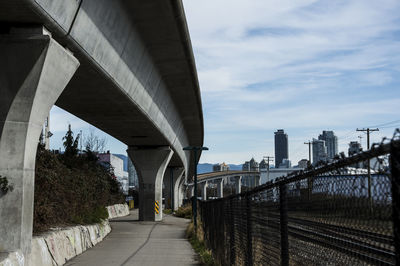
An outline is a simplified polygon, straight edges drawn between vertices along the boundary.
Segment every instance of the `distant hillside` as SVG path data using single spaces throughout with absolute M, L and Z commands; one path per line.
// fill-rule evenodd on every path
M 199 174 L 211 172 L 213 171 L 213 164 L 207 163 L 200 163 L 202 164 L 198 164 L 197 170 Z M 228 164 L 230 168 L 230 170 L 242 170 L 242 165 Z
M 203 164 L 198 164 L 197 170 L 198 174 L 206 173 L 211 172 L 212 172 L 212 168 L 213 164 L 207 163 L 201 163 Z
M 242 166 L 244 166 L 242 164 L 238 165 L 232 164 L 228 164 L 230 168 L 230 170 L 242 170 Z

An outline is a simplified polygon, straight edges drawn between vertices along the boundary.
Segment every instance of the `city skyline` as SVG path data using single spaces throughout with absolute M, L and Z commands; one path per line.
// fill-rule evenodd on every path
M 101 137 L 107 137 L 107 147 L 112 153 L 121 154 L 126 154 L 126 145 L 105 133 L 73 115 L 55 106 L 52 110 L 50 117 L 51 124 L 52 126 L 50 131 L 54 134 L 50 140 L 50 145 L 51 149 L 63 149 L 62 144 L 62 137 L 66 134 L 69 122 L 76 137 L 82 129 L 84 137 L 89 131 L 95 129 L 95 134 Z M 293 165 L 297 165 L 298 161 L 304 159 L 308 159 L 308 146 L 304 145 L 304 141 L 313 140 L 311 139 L 316 138 L 324 131 L 332 131 L 336 133 L 336 130 L 331 130 L 321 129 L 319 130 L 314 130 L 315 133 L 303 139 L 296 136 L 290 137 L 291 140 L 289 146 L 289 158 Z M 230 164 L 241 165 L 250 158 L 254 158 L 257 162 L 261 162 L 264 156 L 270 156 L 274 155 L 274 138 L 270 133 L 270 139 L 262 142 L 266 143 L 269 142 L 270 144 L 268 148 L 265 152 L 242 154 L 243 160 L 234 160 L 222 159 L 219 161 L 210 161 L 200 160 L 200 163 L 208 163 L 215 164 L 224 162 Z M 366 141 L 366 134 L 358 132 L 357 133 L 356 128 L 353 130 L 342 131 L 342 138 L 338 136 L 338 153 L 344 152 L 347 157 L 350 142 L 354 141 L 360 143 L 360 136 L 362 136 L 361 141 L 361 146 L 365 151 L 367 146 Z M 370 133 L 371 143 L 378 143 L 382 141 L 382 136 L 388 136 L 389 138 L 393 135 L 394 129 L 389 125 L 400 123 L 400 120 L 394 120 L 383 123 L 370 126 L 371 127 L 375 127 L 383 125 L 380 130 L 381 131 Z M 274 161 L 270 164 L 275 166 L 275 158 Z M 278 129 L 273 129 L 272 134 L 277 130 Z M 62 117 L 62 123 L 58 119 Z M 295 152 L 290 153 L 294 148 Z M 56 118 L 52 117 L 56 113 Z M 286 134 L 290 134 L 285 131 Z

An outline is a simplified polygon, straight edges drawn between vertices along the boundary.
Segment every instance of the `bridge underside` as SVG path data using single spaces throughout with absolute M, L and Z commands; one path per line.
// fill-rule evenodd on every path
M 201 146 L 203 142 L 203 121 L 200 95 L 195 65 L 181 0 L 118 1 L 98 0 L 73 1 L 51 0 L 18 0 L 12 1 L 0 0 L 0 39 L 4 61 L 1 66 L 0 101 L 0 174 L 8 177 L 16 186 L 14 191 L 0 198 L 0 252 L 21 249 L 25 252 L 29 252 L 32 223 L 33 190 L 36 146 L 42 124 L 52 105 L 55 104 L 127 144 L 129 154 L 138 172 L 143 205 L 140 211 L 142 220 L 160 220 L 153 208 L 155 202 L 160 200 L 163 177 L 167 167 L 183 168 L 187 176 L 192 176 L 194 161 L 190 153 L 182 151 L 184 146 Z M 34 39 L 42 40 L 40 45 L 35 44 Z M 65 63 L 64 58 L 69 58 L 70 63 Z M 16 40 L 24 45 L 15 45 Z

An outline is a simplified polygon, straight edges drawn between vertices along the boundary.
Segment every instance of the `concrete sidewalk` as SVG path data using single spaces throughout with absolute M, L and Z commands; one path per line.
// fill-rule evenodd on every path
M 64 265 L 101 266 L 124 266 L 133 265 L 148 266 L 169 265 L 173 266 L 180 265 L 200 265 L 196 259 L 196 255 L 190 244 L 185 237 L 185 231 L 188 224 L 188 220 L 174 217 L 169 215 L 165 216 L 162 222 L 144 222 L 138 221 L 138 210 L 133 210 L 129 216 L 114 219 L 110 220 L 112 228 L 112 232 L 106 237 L 104 241 L 68 262 Z

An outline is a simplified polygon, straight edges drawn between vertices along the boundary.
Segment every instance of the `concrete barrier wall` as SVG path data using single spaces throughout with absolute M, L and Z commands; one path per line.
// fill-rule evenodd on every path
M 128 205 L 124 204 L 118 204 L 110 206 L 107 207 L 109 215 L 109 219 L 116 218 L 116 217 L 120 217 L 129 215 L 129 210 Z
M 63 228 L 58 228 L 43 234 L 40 236 L 33 237 L 31 254 L 26 259 L 21 252 L 16 252 L 5 254 L 0 253 L 0 266 L 50 266 L 63 265 L 69 260 L 102 241 L 107 234 L 111 232 L 111 228 L 108 220 L 100 224 L 88 225 L 81 225 Z M 107 207 L 109 214 L 109 219 L 129 215 L 129 207 L 125 204 L 118 204 Z

